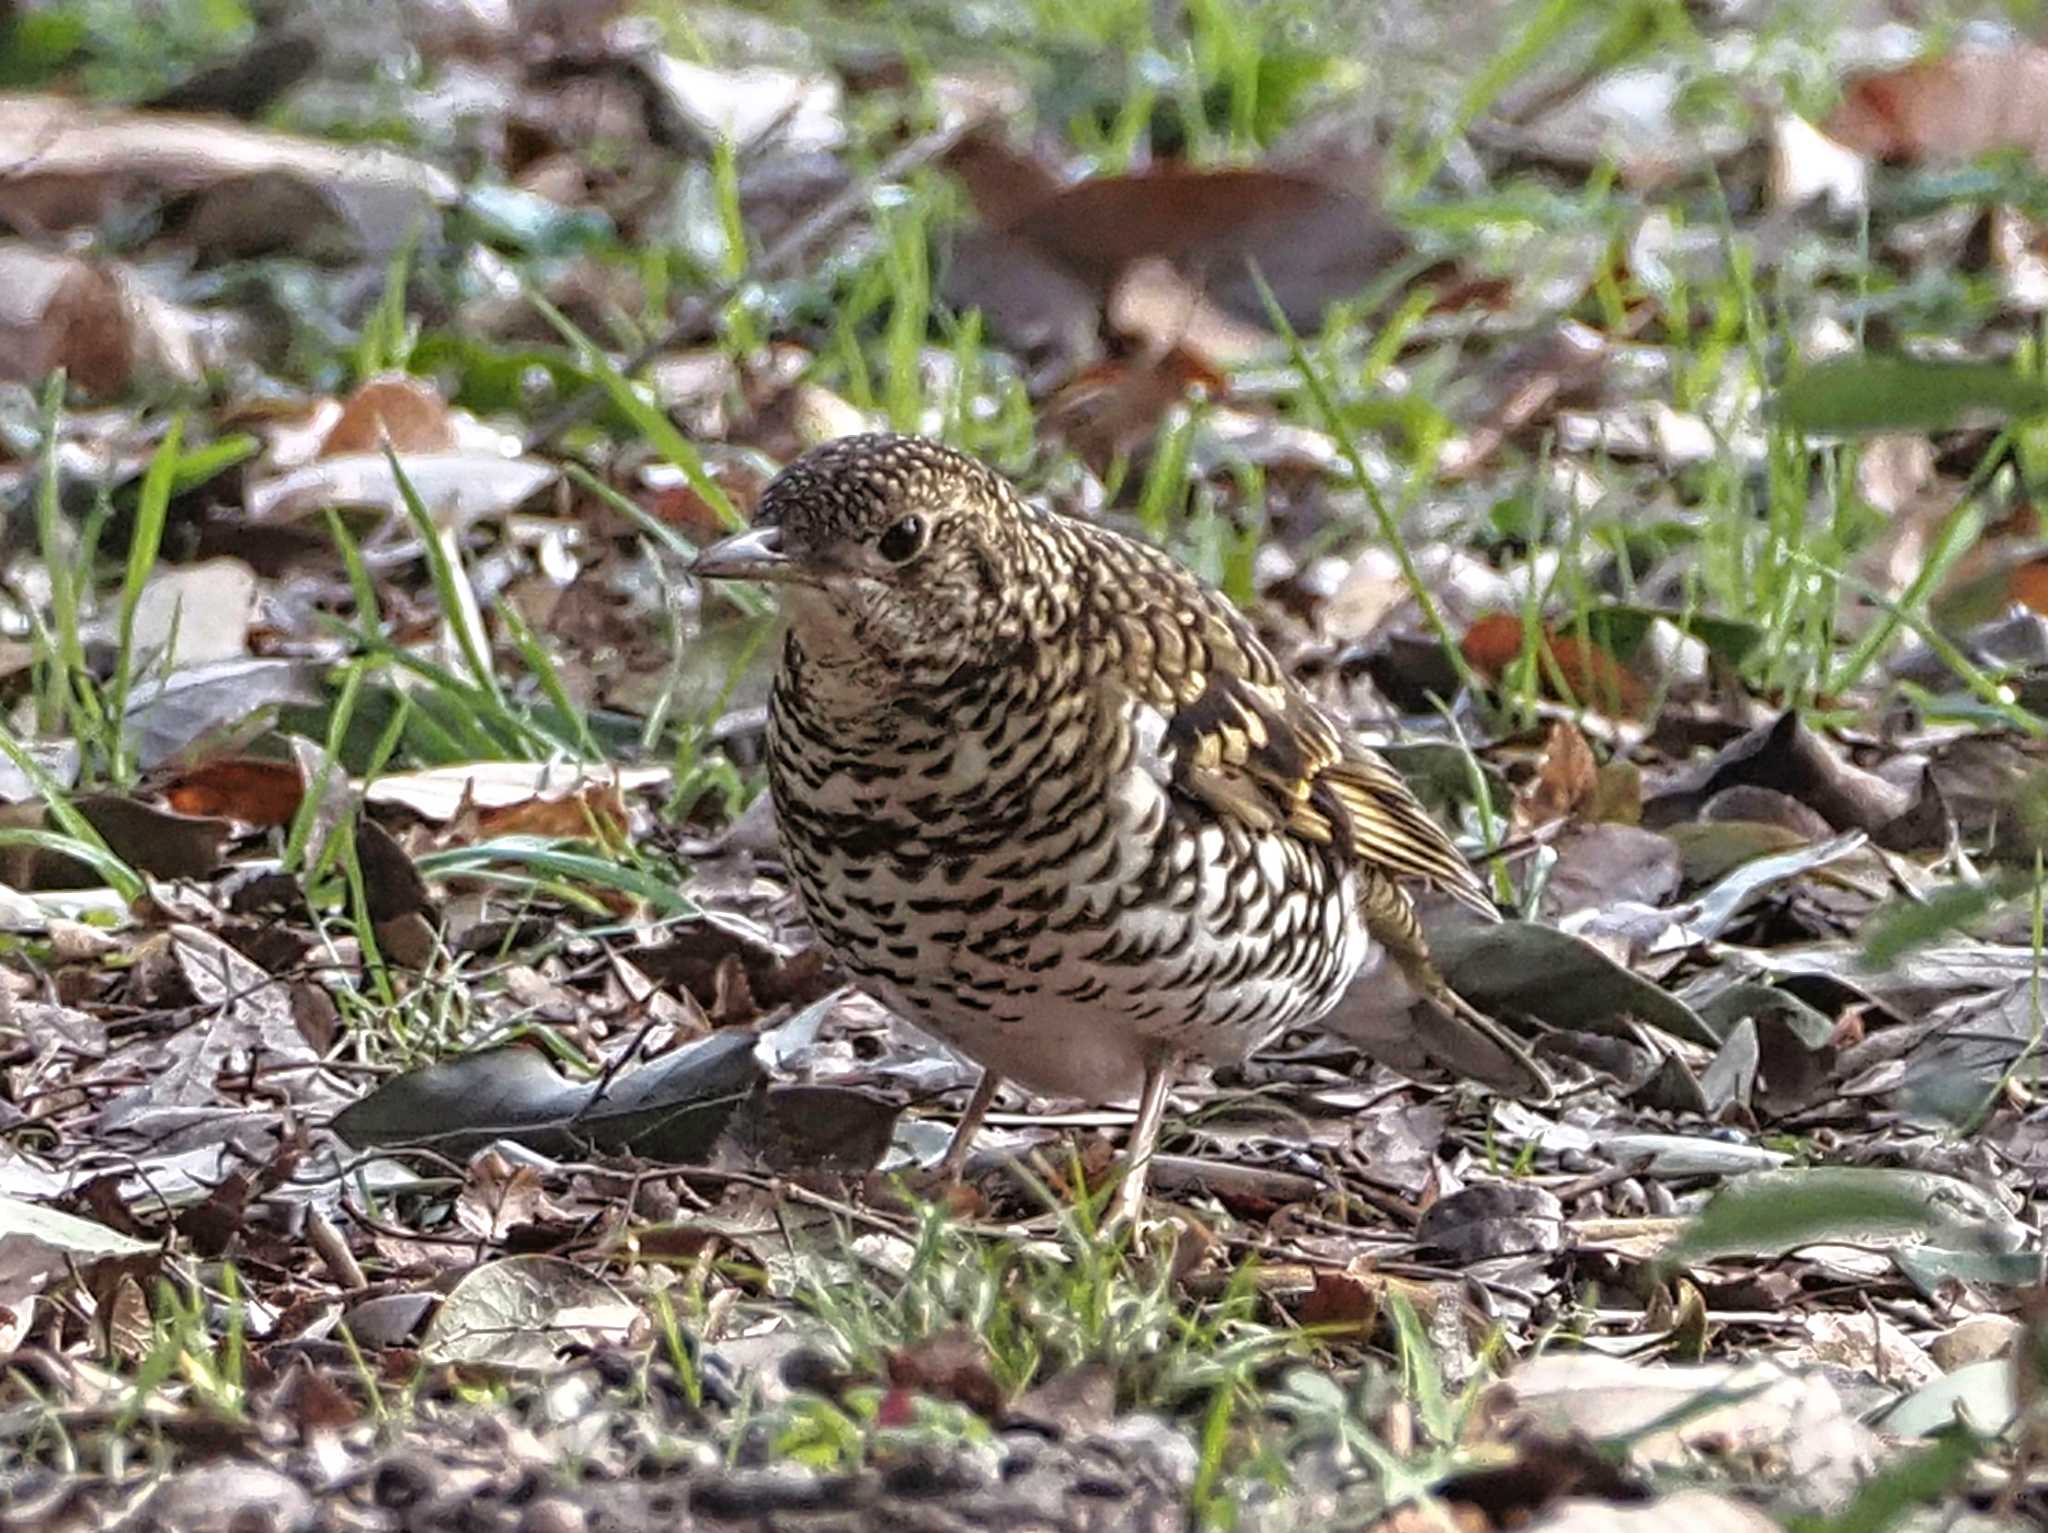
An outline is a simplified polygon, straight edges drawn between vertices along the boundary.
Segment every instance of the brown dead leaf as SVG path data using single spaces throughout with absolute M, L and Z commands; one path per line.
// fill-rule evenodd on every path
M 1905 163 L 1967 159 L 1995 150 L 2018 149 L 2048 169 L 2048 50 L 2032 47 L 2002 51 L 1966 50 L 1858 79 L 1848 86 L 1843 102 L 1822 127 L 1827 136 L 1867 156 Z
M 125 391 L 134 367 L 134 324 L 119 284 L 108 271 L 77 258 L 16 243 L 0 246 L 0 343 L 0 379 L 30 385 L 60 368 L 91 395 L 112 396 Z
M 1199 388 L 1214 398 L 1225 393 L 1225 380 L 1197 355 L 1176 346 L 1161 357 L 1103 361 L 1086 368 L 1069 380 L 1044 406 L 1040 423 L 1048 434 L 1063 440 L 1099 474 L 1107 473 L 1115 460 L 1135 454 L 1153 440 L 1167 412 Z
M 1543 756 L 1535 778 L 1521 796 L 1517 805 L 1522 824 L 1531 827 L 1570 817 L 1588 805 L 1599 788 L 1599 768 L 1588 742 L 1578 729 L 1564 720 L 1551 722 Z
M 548 1197 L 540 1172 L 534 1165 L 513 1163 L 495 1148 L 478 1154 L 469 1163 L 466 1182 L 454 1205 L 457 1222 L 481 1240 L 502 1242 L 513 1229 L 562 1216 Z
M 963 135 L 946 156 L 946 165 L 964 182 L 981 220 L 993 228 L 1009 227 L 1030 213 L 1053 204 L 1066 189 L 1066 182 L 1053 168 L 1040 159 L 1012 148 L 999 129 L 978 128 Z
M 296 763 L 253 757 L 224 757 L 173 773 L 168 779 L 148 785 L 174 810 L 182 815 L 219 817 L 251 826 L 274 827 L 291 823 L 305 795 L 305 781 Z
M 114 1281 L 111 1291 L 99 1299 L 99 1318 L 106 1346 L 113 1356 L 132 1365 L 148 1355 L 157 1333 L 142 1285 L 132 1273 L 123 1272 Z
M 534 799 L 496 809 L 480 810 L 475 819 L 480 838 L 519 834 L 558 838 L 593 838 L 612 845 L 622 840 L 627 830 L 627 807 L 617 783 L 592 783 L 564 796 Z
M 391 833 L 373 819 L 363 817 L 356 826 L 356 849 L 362 872 L 367 910 L 372 921 L 380 925 L 415 913 L 432 919 L 435 910 L 424 881 L 407 853 Z
M 1546 628 L 1540 636 L 1538 675 L 1544 694 L 1560 700 L 1569 700 L 1622 717 L 1640 717 L 1648 708 L 1652 688 L 1613 656 L 1593 643 Z M 1482 676 L 1498 685 L 1523 651 L 1523 619 L 1510 614 L 1498 613 L 1480 618 L 1469 627 L 1459 646 L 1469 664 Z
M 1291 325 L 1313 330 L 1328 304 L 1364 291 L 1407 253 L 1407 240 L 1374 203 L 1355 189 L 1316 173 L 1273 167 L 1194 168 L 1174 162 L 1131 175 L 1097 177 L 1065 186 L 1057 171 L 1009 147 L 996 128 L 968 133 L 947 157 L 998 243 L 1077 283 L 1099 308 L 1134 263 L 1160 257 L 1219 313 L 1260 326 L 1266 314 L 1248 267 L 1257 265 Z M 976 280 L 1003 288 L 1029 274 L 1031 260 L 989 262 L 975 272 Z M 957 294 L 974 305 L 1001 315 L 1008 294 Z
M 1313 1289 L 1299 1300 L 1297 1316 L 1302 1325 L 1341 1334 L 1369 1335 L 1377 1323 L 1384 1285 L 1381 1279 L 1359 1260 L 1342 1270 L 1317 1269 Z
M 743 921 L 703 918 L 676 922 L 662 946 L 638 949 L 631 955 L 637 968 L 653 979 L 688 992 L 713 1015 L 733 981 L 729 973 L 741 978 L 760 1006 L 805 1005 L 822 998 L 838 984 L 821 948 L 813 946 L 792 953 Z
M 459 442 L 446 402 L 429 382 L 401 374 L 375 377 L 362 382 L 344 404 L 342 413 L 320 445 L 318 456 L 327 457 L 352 453 L 380 453 L 386 445 L 401 453 L 454 451 Z
M 992 1360 L 987 1343 L 977 1332 L 957 1325 L 889 1353 L 886 1364 L 889 1381 L 894 1387 L 958 1401 L 988 1419 L 994 1419 L 1003 1408 L 1003 1393 L 992 1372 Z
M 114 853 L 130 866 L 159 878 L 201 879 L 218 868 L 233 827 L 224 819 L 180 815 L 120 794 L 86 794 L 72 802 Z M 99 887 L 104 881 L 99 873 L 83 862 L 46 848 L 23 846 L 0 851 L 0 881 L 18 889 L 66 889 Z M 0 806 L 0 825 L 40 829 L 49 827 L 49 810 L 40 802 Z
M 241 1233 L 251 1197 L 257 1190 L 253 1179 L 246 1171 L 231 1170 L 205 1199 L 180 1213 L 175 1223 L 177 1228 L 191 1243 L 198 1254 L 209 1259 L 219 1258 L 231 1250 Z
M 267 1419 L 273 1412 L 295 1429 L 302 1441 L 318 1433 L 334 1433 L 353 1425 L 362 1417 L 364 1407 L 319 1369 L 302 1352 L 291 1356 L 278 1383 L 267 1393 L 259 1407 Z

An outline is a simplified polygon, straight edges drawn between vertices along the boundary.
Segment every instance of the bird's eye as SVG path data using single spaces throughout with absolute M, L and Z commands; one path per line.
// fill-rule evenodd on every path
M 922 517 L 911 515 L 901 519 L 882 534 L 877 546 L 882 557 L 892 563 L 900 564 L 908 560 L 921 550 L 925 543 L 927 528 Z

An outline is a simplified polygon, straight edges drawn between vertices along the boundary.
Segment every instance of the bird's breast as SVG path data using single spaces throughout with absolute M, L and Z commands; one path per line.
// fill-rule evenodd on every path
M 1052 710 L 1020 729 L 1015 712 L 962 700 L 954 731 L 894 731 L 885 750 L 847 750 L 825 724 L 779 696 L 770 734 L 771 778 L 789 869 L 817 934 L 851 973 L 910 1020 L 999 1072 L 1062 1095 L 1113 1096 L 1156 1044 L 1219 1060 L 1240 1058 L 1271 1032 L 1324 1012 L 1368 951 L 1350 875 L 1319 848 L 1219 820 L 1173 793 L 1160 714 L 1140 705 L 1110 716 L 1078 709 Z

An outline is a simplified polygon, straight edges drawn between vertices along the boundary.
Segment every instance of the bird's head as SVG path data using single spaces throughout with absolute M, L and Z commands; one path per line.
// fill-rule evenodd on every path
M 706 548 L 691 568 L 700 578 L 764 581 L 778 586 L 786 614 L 806 654 L 822 664 L 882 674 L 913 684 L 943 679 L 964 666 L 979 663 L 1022 632 L 1022 607 L 1031 567 L 1024 527 L 1030 515 L 1004 480 L 972 458 L 918 437 L 870 433 L 832 440 L 803 454 L 765 487 L 752 529 Z

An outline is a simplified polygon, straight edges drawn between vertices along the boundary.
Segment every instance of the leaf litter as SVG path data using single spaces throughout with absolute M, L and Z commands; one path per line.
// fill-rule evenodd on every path
M 1644 31 L 1568 6 L 1445 17 L 1400 4 L 1364 30 L 1333 6 L 1301 35 L 1195 4 L 1104 31 L 1087 6 L 905 36 L 706 7 L 677 29 L 616 5 L 403 7 L 357 33 L 313 7 L 193 7 L 148 51 L 95 8 L 51 0 L 0 20 L 22 64 L 1 107 L 1 679 L 8 701 L 0 795 L 0 1528 L 1171 1527 L 1969 1527 L 2041 1522 L 2042 683 L 2038 448 L 2038 50 L 1988 15 L 1967 36 L 1692 10 Z M 1097 1226 L 1127 1107 L 1000 1097 L 960 1188 L 924 1187 L 973 1072 L 843 985 L 793 909 L 758 780 L 772 627 L 745 594 L 697 592 L 678 569 L 809 442 L 883 424 L 948 436 L 1065 508 L 1144 530 L 1233 595 L 1320 700 L 1389 750 L 1524 919 L 1487 929 L 1423 909 L 1443 970 L 1513 1046 L 1419 1025 L 1413 996 L 1370 970 L 1328 1025 L 1174 1091 L 1153 1223 L 1135 1240 Z M 1561 1088 L 1535 1101 L 1525 1053 Z

